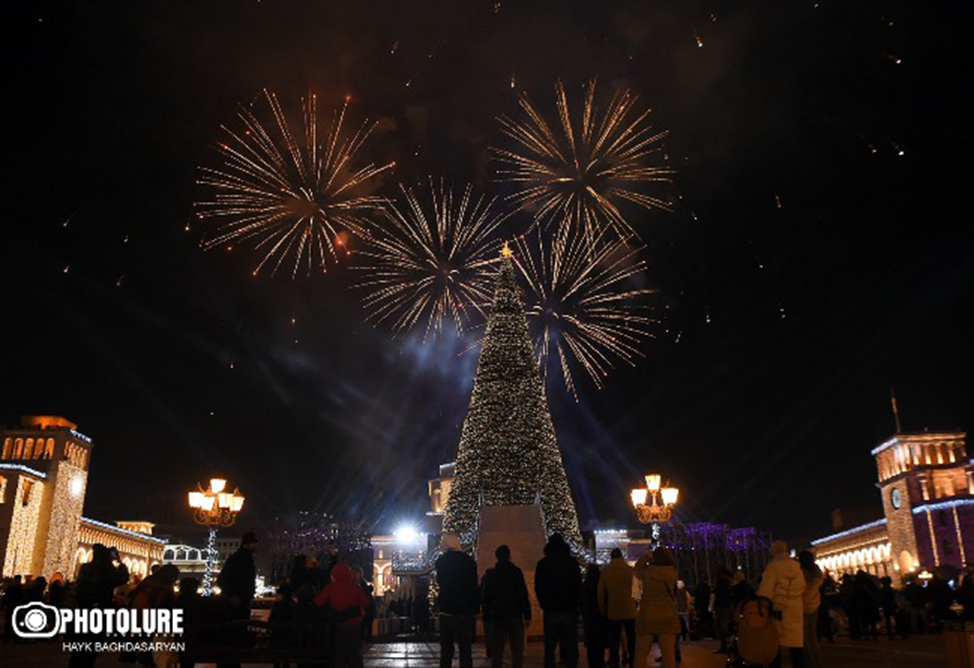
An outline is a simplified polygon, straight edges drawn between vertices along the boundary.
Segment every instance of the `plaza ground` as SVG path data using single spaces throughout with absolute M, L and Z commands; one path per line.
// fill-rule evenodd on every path
M 823 644 L 823 659 L 827 668 L 938 668 L 947 666 L 943 638 L 939 636 L 915 636 L 906 641 L 881 639 L 875 642 L 853 641 L 839 637 L 833 645 Z M 365 664 L 367 668 L 438 668 L 439 647 L 436 641 L 407 641 L 372 644 L 367 650 Z M 69 658 L 60 652 L 60 643 L 24 644 L 0 644 L 0 665 L 4 668 L 34 668 L 41 666 L 56 668 L 67 666 Z M 714 653 L 717 644 L 714 640 L 684 643 L 682 668 L 724 668 L 726 656 Z M 532 668 L 543 666 L 541 643 L 532 642 L 527 645 L 525 665 Z M 488 668 L 490 664 L 483 651 L 483 645 L 475 647 L 474 668 Z M 99 657 L 96 666 L 132 665 L 119 663 L 117 655 L 107 654 Z M 209 668 L 213 664 L 197 664 Z M 584 657 L 579 665 L 585 668 Z

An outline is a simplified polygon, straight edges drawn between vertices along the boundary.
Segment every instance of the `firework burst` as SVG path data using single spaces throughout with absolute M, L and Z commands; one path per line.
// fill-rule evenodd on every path
M 666 131 L 656 132 L 647 121 L 650 111 L 636 112 L 637 97 L 627 90 L 621 90 L 614 95 L 604 114 L 600 116 L 595 97 L 596 85 L 594 79 L 585 88 L 579 114 L 573 115 L 564 86 L 559 80 L 555 86 L 558 121 L 553 126 L 524 93 L 518 101 L 527 118 L 516 120 L 502 115 L 499 120 L 503 132 L 519 145 L 515 150 L 493 148 L 492 152 L 498 164 L 497 179 L 514 183 L 519 189 L 508 198 L 517 206 L 534 206 L 536 223 L 554 223 L 558 228 L 558 236 L 564 238 L 570 228 L 582 229 L 590 242 L 605 227 L 611 227 L 621 237 L 637 236 L 619 208 L 624 201 L 648 209 L 671 210 L 670 202 L 651 193 L 671 181 L 673 170 L 666 166 L 661 147 Z
M 475 198 L 469 184 L 460 196 L 441 182 L 437 185 L 430 179 L 429 203 L 422 203 L 413 189 L 401 185 L 402 199 L 400 205 L 390 201 L 383 208 L 375 232 L 366 239 L 366 247 L 356 254 L 369 258 L 367 265 L 362 267 L 364 278 L 358 285 L 370 291 L 363 301 L 375 323 L 388 322 L 395 331 L 406 331 L 425 321 L 425 336 L 440 332 L 444 322 L 452 320 L 459 331 L 484 318 L 484 309 L 490 302 L 493 275 L 488 268 L 497 261 L 499 244 L 494 233 L 507 216 L 493 212 L 494 199 L 488 200 L 482 195 Z
M 642 356 L 641 345 L 645 339 L 654 337 L 655 320 L 645 299 L 655 290 L 633 286 L 646 271 L 646 262 L 639 257 L 641 249 L 628 244 L 625 239 L 610 239 L 604 230 L 590 240 L 576 230 L 563 238 L 547 239 L 536 229 L 531 233 L 516 240 L 516 263 L 526 282 L 526 308 L 543 376 L 548 377 L 549 366 L 559 367 L 568 390 L 577 398 L 576 385 L 572 371 L 573 366 L 580 365 L 600 390 L 609 371 L 620 361 L 633 366 L 636 358 Z
M 371 216 L 381 204 L 383 199 L 362 192 L 372 179 L 395 165 L 360 164 L 357 154 L 376 125 L 365 123 L 355 131 L 345 132 L 345 119 L 349 98 L 333 115 L 331 124 L 320 139 L 316 97 L 312 92 L 303 103 L 301 129 L 295 134 L 276 96 L 265 90 L 263 97 L 273 120 L 265 124 L 249 109 L 243 107 L 238 115 L 243 127 L 238 131 L 222 126 L 227 138 L 217 146 L 224 163 L 216 168 L 202 167 L 198 183 L 213 190 L 210 197 L 197 203 L 198 217 L 217 221 L 212 234 L 202 242 L 205 249 L 244 242 L 251 242 L 263 254 L 253 274 L 268 266 L 274 274 L 289 257 L 293 262 L 292 277 L 305 265 L 309 274 L 316 266 L 326 272 L 328 258 L 336 259 L 346 242 L 346 231 L 359 235 L 364 234 Z

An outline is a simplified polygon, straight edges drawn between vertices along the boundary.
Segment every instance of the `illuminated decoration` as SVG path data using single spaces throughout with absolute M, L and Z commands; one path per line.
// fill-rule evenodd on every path
M 811 545 L 815 546 L 848 536 L 866 531 L 886 524 L 887 520 L 885 518 L 865 524 L 815 540 L 811 541 Z
M 11 464 L 0 462 L 0 469 L 23 472 L 41 479 L 46 479 L 47 475 L 44 473 L 35 469 L 19 464 Z
M 78 543 L 78 535 L 84 502 L 84 489 L 88 472 L 66 461 L 59 461 L 54 467 L 54 491 L 51 503 L 51 509 L 39 527 L 42 536 L 46 536 L 46 545 L 44 551 L 42 573 L 48 574 L 56 572 L 69 573 L 73 565 L 74 556 Z M 80 493 L 72 494 L 71 487 L 80 483 Z
M 76 498 L 83 496 L 85 487 L 85 480 L 83 476 L 78 475 L 71 478 L 68 488 L 69 497 Z
M 402 187 L 403 203 L 388 202 L 376 222 L 377 230 L 365 238 L 366 246 L 356 253 L 369 261 L 359 267 L 364 277 L 358 285 L 370 291 L 363 301 L 370 319 L 377 323 L 388 322 L 395 331 L 409 330 L 424 321 L 425 336 L 440 332 L 446 322 L 452 321 L 459 332 L 473 324 L 481 325 L 490 294 L 492 267 L 496 262 L 496 229 L 508 216 L 493 211 L 494 200 L 473 196 L 471 185 L 455 197 L 453 191 L 441 181 L 438 185 L 431 181 L 429 198 L 420 199 L 411 188 Z
M 93 446 L 92 439 L 79 432 L 74 423 L 58 415 L 23 416 L 18 427 L 0 427 L 0 439 L 4 443 L 0 465 L 0 479 L 6 480 L 6 501 L 16 501 L 11 510 L 11 526 L 0 533 L 0 566 L 16 570 L 18 574 L 50 577 L 57 572 L 71 579 L 79 565 L 90 559 L 92 546 L 96 543 L 117 547 L 124 564 L 130 565 L 132 573 L 146 575 L 152 563 L 157 563 L 163 542 L 144 535 L 124 532 L 120 529 L 81 517 L 87 486 L 87 467 Z M 11 495 L 15 490 L 18 496 L 15 500 Z
M 19 476 L 16 490 L 11 499 L 13 506 L 10 527 L 7 537 L 2 576 L 9 577 L 18 574 L 33 573 L 34 546 L 37 534 L 44 483 L 39 480 L 32 480 L 25 476 Z
M 913 513 L 918 514 L 929 511 L 955 509 L 959 507 L 974 506 L 974 499 L 968 498 L 930 504 L 924 504 L 913 508 Z
M 668 133 L 654 131 L 648 122 L 649 110 L 640 113 L 635 111 L 638 98 L 628 90 L 621 90 L 614 95 L 604 114 L 600 114 L 596 101 L 596 84 L 593 79 L 584 89 L 584 98 L 578 108 L 581 114 L 574 114 L 564 86 L 559 80 L 555 87 L 558 124 L 551 125 L 525 93 L 518 101 L 526 117 L 518 120 L 503 116 L 499 119 L 502 132 L 519 145 L 513 150 L 496 148 L 491 150 L 498 164 L 497 179 L 515 184 L 520 189 L 508 199 L 519 206 L 534 207 L 535 222 L 557 226 L 557 237 L 563 237 L 571 228 L 592 239 L 607 226 L 624 239 L 636 236 L 619 206 L 624 203 L 647 209 L 671 210 L 670 202 L 649 191 L 671 183 L 674 171 L 666 165 L 661 145 Z
M 630 366 L 643 355 L 641 347 L 645 340 L 653 337 L 656 321 L 651 315 L 651 307 L 647 300 L 654 290 L 645 287 L 647 268 L 645 260 L 640 257 L 641 248 L 629 239 L 617 239 L 602 230 L 590 238 L 575 230 L 569 230 L 563 237 L 554 239 L 535 228 L 530 234 L 516 239 L 517 265 L 526 280 L 526 309 L 544 380 L 549 376 L 549 367 L 560 370 L 567 389 L 577 398 L 572 366 L 577 365 L 586 372 L 597 388 L 602 388 L 606 375 L 620 362 Z
M 582 545 L 576 513 L 534 354 L 511 257 L 502 257 L 496 281 L 494 301 L 487 323 L 468 411 L 463 425 L 455 470 L 443 521 L 443 531 L 459 535 L 462 545 L 469 547 L 475 542 L 481 505 L 531 505 L 539 501 L 547 534 L 560 533 L 570 544 Z
M 961 529 L 960 521 L 958 514 L 957 505 L 953 505 L 952 510 L 957 542 L 960 548 L 960 557 L 961 563 L 967 564 L 963 536 Z
M 272 121 L 266 124 L 247 108 L 242 108 L 238 114 L 243 130 L 232 130 L 224 125 L 227 140 L 217 146 L 224 163 L 218 168 L 202 167 L 198 183 L 213 190 L 211 197 L 197 203 L 199 218 L 219 220 L 215 232 L 203 242 L 204 248 L 226 247 L 232 243 L 252 241 L 263 256 L 254 271 L 255 275 L 269 262 L 274 274 L 289 256 L 293 257 L 293 277 L 304 264 L 309 272 L 316 266 L 325 272 L 329 256 L 336 261 L 340 250 L 347 255 L 346 239 L 349 232 L 359 235 L 367 234 L 369 219 L 383 200 L 365 193 L 377 176 L 395 165 L 360 164 L 357 153 L 376 125 L 364 124 L 351 135 L 343 129 L 349 98 L 333 118 L 332 124 L 320 139 L 316 94 L 310 93 L 303 107 L 301 128 L 295 133 L 276 95 L 265 90 L 263 96 Z
M 226 480 L 214 477 L 209 483 L 209 487 L 205 490 L 198 484 L 198 491 L 191 491 L 188 495 L 190 507 L 193 511 L 194 522 L 208 528 L 208 535 L 206 551 L 206 568 L 202 584 L 203 595 L 210 596 L 213 592 L 213 572 L 217 558 L 216 537 L 218 527 L 227 528 L 233 525 L 244 504 L 245 499 L 236 488 L 233 493 L 225 492 Z
M 818 563 L 840 574 L 864 570 L 873 575 L 892 577 L 896 585 L 902 584 L 902 578 L 910 573 L 942 566 L 962 567 L 974 548 L 974 464 L 967 455 L 965 432 L 925 432 L 898 433 L 873 448 L 884 518 L 812 541 Z
M 673 509 L 676 505 L 679 493 L 678 488 L 667 486 L 661 487 L 661 476 L 657 474 L 647 474 L 645 478 L 646 488 L 634 488 L 631 492 L 631 501 L 637 513 L 637 517 L 640 523 L 651 525 L 654 545 L 660 540 L 660 524 L 669 523 L 672 518 Z M 647 500 L 651 501 L 647 504 Z
M 79 529 L 79 546 L 73 571 L 65 571 L 76 573 L 79 566 L 90 559 L 92 546 L 97 543 L 116 549 L 132 575 L 147 576 L 152 566 L 162 562 L 163 549 L 166 544 L 164 540 L 119 526 L 102 522 L 82 516 Z M 132 524 L 127 521 L 119 524 Z

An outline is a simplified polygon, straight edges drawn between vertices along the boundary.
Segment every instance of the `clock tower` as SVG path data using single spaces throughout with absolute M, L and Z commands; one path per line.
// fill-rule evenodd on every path
M 961 432 L 923 433 L 900 433 L 871 450 L 876 462 L 884 512 L 894 566 L 902 576 L 909 572 L 942 566 L 961 567 L 974 556 L 974 466 L 966 451 L 965 434 Z

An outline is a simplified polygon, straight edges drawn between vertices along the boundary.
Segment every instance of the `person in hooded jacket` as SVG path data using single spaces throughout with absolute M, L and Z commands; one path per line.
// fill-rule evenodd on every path
M 511 557 L 510 548 L 506 545 L 500 545 L 495 552 L 497 564 L 485 573 L 483 588 L 483 616 L 485 625 L 489 622 L 491 626 L 491 662 L 493 668 L 502 668 L 505 645 L 508 641 L 511 647 L 513 668 L 522 668 L 523 664 L 525 629 L 531 618 L 531 607 L 523 572 L 510 561 Z
M 637 637 L 634 661 L 634 668 L 645 668 L 653 643 L 654 636 L 658 638 L 663 668 L 676 668 L 676 639 L 680 632 L 680 620 L 675 597 L 677 571 L 672 553 L 664 547 L 657 547 L 652 554 L 646 554 L 637 561 L 634 567 L 634 575 L 642 582 L 642 594 L 640 600 L 636 628 Z
M 257 536 L 252 532 L 246 532 L 241 539 L 241 545 L 226 561 L 217 579 L 217 584 L 221 589 L 220 597 L 225 601 L 232 619 L 249 619 L 251 607 L 255 593 L 256 577 L 256 569 L 253 555 L 257 548 L 259 543 Z
M 601 613 L 608 621 L 609 665 L 613 668 L 619 668 L 620 664 L 619 648 L 623 629 L 626 637 L 626 659 L 631 666 L 635 652 L 636 635 L 635 634 L 636 604 L 633 594 L 633 569 L 626 562 L 620 549 L 615 547 L 610 554 L 610 562 L 601 573 L 598 589 L 598 603 Z
M 804 668 L 803 640 L 804 614 L 803 596 L 806 585 L 805 577 L 798 562 L 790 557 L 787 543 L 779 540 L 774 542 L 771 547 L 772 559 L 764 570 L 757 594 L 772 600 L 774 620 L 780 647 L 788 650 L 793 668 Z M 780 665 L 780 654 L 776 662 Z
M 544 661 L 545 668 L 554 668 L 556 664 L 555 655 L 556 648 L 560 646 L 561 660 L 567 668 L 576 668 L 578 660 L 578 619 L 582 595 L 581 571 L 578 563 L 572 556 L 569 547 L 560 534 L 551 535 L 544 550 L 545 556 L 536 564 L 534 590 L 543 613 Z
M 347 613 L 348 618 L 336 625 L 332 655 L 331 668 L 363 668 L 361 624 L 369 601 L 367 596 L 353 576 L 352 569 L 345 563 L 339 562 L 331 570 L 331 582 L 322 589 L 315 599 L 315 606 L 326 608 L 337 614 Z
M 475 633 L 475 621 L 480 602 L 476 562 L 468 555 L 460 550 L 460 540 L 455 534 L 444 534 L 441 539 L 442 554 L 437 558 L 435 568 L 440 591 L 438 599 L 440 614 L 440 643 L 441 647 L 440 668 L 451 668 L 454 652 L 454 643 L 459 649 L 460 668 L 472 668 L 472 646 Z

